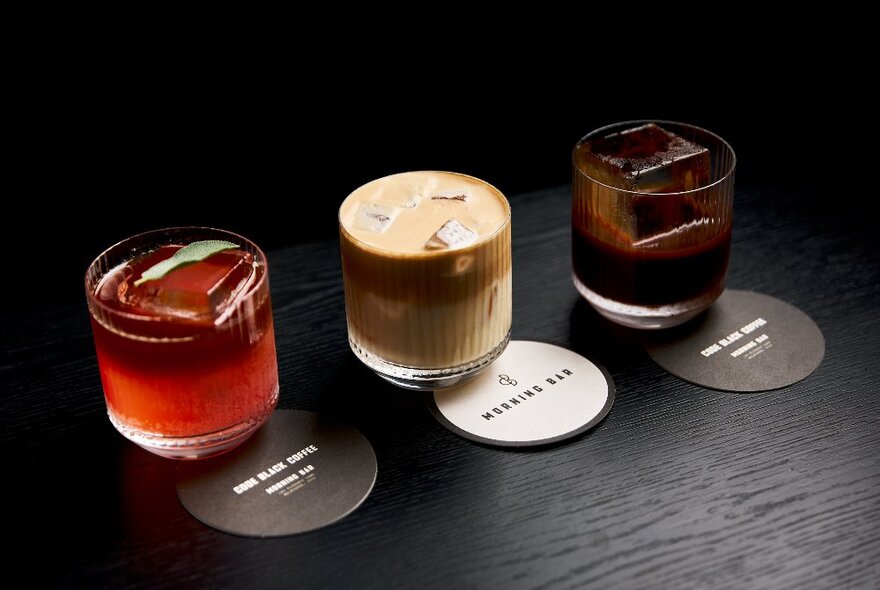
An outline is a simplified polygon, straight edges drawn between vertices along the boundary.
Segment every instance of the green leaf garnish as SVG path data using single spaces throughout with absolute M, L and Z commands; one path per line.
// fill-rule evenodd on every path
M 143 272 L 140 279 L 133 282 L 134 286 L 138 286 L 147 281 L 160 279 L 170 272 L 180 267 L 201 261 L 221 251 L 239 248 L 237 244 L 221 240 L 205 240 L 191 243 L 178 250 L 169 258 L 161 261 Z

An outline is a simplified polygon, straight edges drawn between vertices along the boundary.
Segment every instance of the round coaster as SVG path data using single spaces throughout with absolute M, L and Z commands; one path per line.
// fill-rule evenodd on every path
M 313 530 L 333 523 L 355 510 L 367 497 L 374 485 L 377 472 L 376 456 L 369 442 L 360 432 L 348 425 L 312 412 L 279 409 L 251 439 L 234 451 L 213 459 L 183 463 L 178 468 L 177 491 L 182 505 L 196 518 L 208 526 L 236 535 L 259 537 L 283 536 Z
M 821 330 L 808 316 L 792 305 L 767 295 L 747 291 L 727 290 L 706 312 L 680 327 L 650 335 L 644 344 L 647 352 L 658 365 L 676 377 L 704 387 L 733 392 L 759 392 L 784 387 L 804 379 L 818 367 L 824 355 L 825 343 Z
M 429 407 L 439 422 L 458 435 L 477 442 L 501 447 L 524 447 L 544 445 L 575 437 L 593 427 L 607 415 L 614 401 L 614 382 L 607 371 L 585 358 L 567 349 L 546 343 L 527 341 L 511 341 L 501 356 L 473 381 L 454 389 L 436 391 L 429 400 Z

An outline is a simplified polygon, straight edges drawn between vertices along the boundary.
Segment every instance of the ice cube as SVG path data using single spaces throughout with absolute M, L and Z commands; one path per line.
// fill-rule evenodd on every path
M 354 228 L 378 233 L 383 233 L 391 224 L 399 212 L 399 208 L 378 203 L 362 203 L 356 211 L 353 226 Z
M 140 277 L 143 271 L 172 255 L 180 246 L 165 246 L 129 264 L 131 273 L 126 272 L 126 277 L 118 286 L 119 299 L 131 312 L 164 317 L 181 318 L 213 322 L 221 318 L 239 294 L 245 290 L 255 278 L 255 272 L 252 254 L 239 250 L 224 251 L 213 255 L 204 260 L 174 269 L 160 279 L 147 281 L 134 287 L 134 280 Z
M 440 227 L 430 239 L 426 242 L 425 247 L 428 249 L 452 249 L 464 247 L 471 244 L 476 241 L 478 234 L 471 230 L 455 219 L 450 219 Z
M 638 127 L 579 143 L 576 150 L 578 163 L 584 171 L 604 184 L 618 188 L 643 192 L 676 192 L 690 190 L 710 184 L 710 155 L 707 149 L 653 124 L 649 123 Z

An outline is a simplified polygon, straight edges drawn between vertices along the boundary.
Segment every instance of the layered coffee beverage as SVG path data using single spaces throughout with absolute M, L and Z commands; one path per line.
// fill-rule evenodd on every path
M 339 224 L 349 338 L 354 353 L 381 376 L 400 386 L 417 389 L 433 389 L 455 385 L 477 374 L 503 351 L 508 341 L 512 314 L 510 207 L 504 195 L 490 184 L 466 175 L 447 172 L 424 171 L 391 175 L 365 184 L 348 196 L 339 209 Z

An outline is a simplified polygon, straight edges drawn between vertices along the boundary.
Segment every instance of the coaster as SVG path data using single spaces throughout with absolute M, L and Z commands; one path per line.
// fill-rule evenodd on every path
M 500 447 L 525 447 L 545 445 L 574 437 L 592 428 L 607 415 L 614 401 L 614 382 L 606 370 L 570 350 L 546 343 L 527 341 L 511 341 L 501 356 L 473 381 L 454 389 L 436 391 L 429 400 L 429 408 L 440 423 L 458 435 L 477 442 Z
M 824 355 L 825 343 L 821 330 L 808 316 L 792 305 L 767 295 L 747 291 L 727 290 L 706 312 L 682 326 L 653 334 L 645 342 L 646 351 L 660 367 L 675 376 L 692 383 L 709 388 L 735 392 L 759 392 L 785 387 L 804 379 L 818 367 Z
M 215 459 L 182 463 L 178 469 L 177 490 L 180 501 L 191 514 L 206 525 L 231 534 L 255 537 L 272 537 L 306 532 L 332 524 L 355 510 L 368 496 L 376 480 L 377 468 L 376 456 L 369 442 L 360 432 L 348 425 L 312 412 L 280 410 L 241 447 Z

